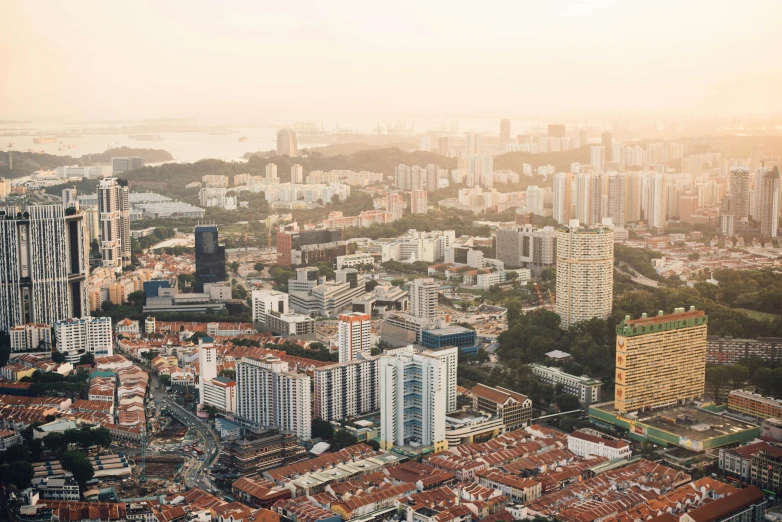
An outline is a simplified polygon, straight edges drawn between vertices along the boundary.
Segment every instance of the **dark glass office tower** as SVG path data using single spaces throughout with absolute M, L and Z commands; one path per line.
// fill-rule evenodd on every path
M 204 283 L 218 282 L 226 280 L 225 258 L 225 247 L 218 244 L 218 231 L 216 226 L 212 225 L 198 225 L 195 229 L 195 262 L 196 266 L 195 279 L 195 288 L 196 292 L 203 292 Z

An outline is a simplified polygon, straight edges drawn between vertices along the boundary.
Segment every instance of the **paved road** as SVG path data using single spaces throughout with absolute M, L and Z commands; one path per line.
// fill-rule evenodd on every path
M 164 407 L 172 412 L 175 417 L 187 426 L 189 430 L 195 430 L 196 434 L 204 442 L 204 461 L 193 459 L 188 460 L 183 471 L 183 482 L 186 488 L 200 487 L 204 488 L 208 487 L 205 479 L 209 469 L 218 461 L 220 446 L 220 437 L 208 421 L 200 419 L 192 412 L 173 400 L 174 396 L 167 394 L 161 386 L 157 375 L 151 372 L 147 366 L 139 365 L 150 374 L 152 395 L 158 412 Z
M 621 269 L 617 266 L 616 268 L 618 272 L 631 277 L 631 280 L 636 283 L 650 287 L 657 288 L 660 286 L 659 282 L 644 276 L 630 267 L 625 267 L 628 271 Z

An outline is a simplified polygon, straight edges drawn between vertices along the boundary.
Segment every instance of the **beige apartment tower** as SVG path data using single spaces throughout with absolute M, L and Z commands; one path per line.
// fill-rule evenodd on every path
M 595 318 L 606 318 L 611 314 L 613 291 L 614 231 L 607 228 L 580 228 L 578 220 L 571 220 L 569 226 L 557 231 L 557 253 L 556 312 L 560 316 L 562 328 L 567 328 L 580 322 Z
M 616 328 L 617 336 L 616 344 L 615 407 L 618 412 L 624 413 L 672 406 L 703 395 L 705 388 L 706 343 L 708 318 L 703 311 L 696 311 L 692 306 L 689 311 L 678 307 L 673 314 L 663 315 L 661 310 L 657 316 L 647 317 L 645 313 L 641 318 L 632 320 L 628 317 Z

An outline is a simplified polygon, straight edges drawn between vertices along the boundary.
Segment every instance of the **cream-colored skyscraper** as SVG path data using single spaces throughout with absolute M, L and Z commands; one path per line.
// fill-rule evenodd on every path
M 664 315 L 661 310 L 657 316 L 632 319 L 627 316 L 623 322 L 617 326 L 615 390 L 615 408 L 621 413 L 669 406 L 703 395 L 705 388 L 706 347 L 708 318 L 703 311 L 698 311 L 691 307 L 689 311 L 679 307 L 673 314 Z
M 571 220 L 570 225 L 557 231 L 557 256 L 556 311 L 560 317 L 563 328 L 594 318 L 606 318 L 610 315 L 612 308 L 614 248 L 614 232 L 610 229 L 599 227 L 590 228 L 580 227 L 578 220 Z
M 447 372 L 444 360 L 427 352 L 415 353 L 411 350 L 381 357 L 379 370 L 381 422 L 380 447 L 387 450 L 394 446 L 403 446 L 412 444 L 420 446 L 431 446 L 434 453 L 447 450 L 447 443 L 445 436 L 445 418 L 447 407 Z

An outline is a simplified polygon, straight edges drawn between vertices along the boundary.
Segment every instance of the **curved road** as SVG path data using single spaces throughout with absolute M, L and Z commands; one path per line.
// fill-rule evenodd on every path
M 152 395 L 156 403 L 156 410 L 160 411 L 165 408 L 171 411 L 172 415 L 185 425 L 190 430 L 195 430 L 198 436 L 204 441 L 204 461 L 188 461 L 183 472 L 183 484 L 188 488 L 200 487 L 205 488 L 209 487 L 204 479 L 209 470 L 218 461 L 220 446 L 220 436 L 207 421 L 199 418 L 193 413 L 177 403 L 160 386 L 160 382 L 157 375 L 150 371 L 148 367 L 140 365 L 150 375 Z

